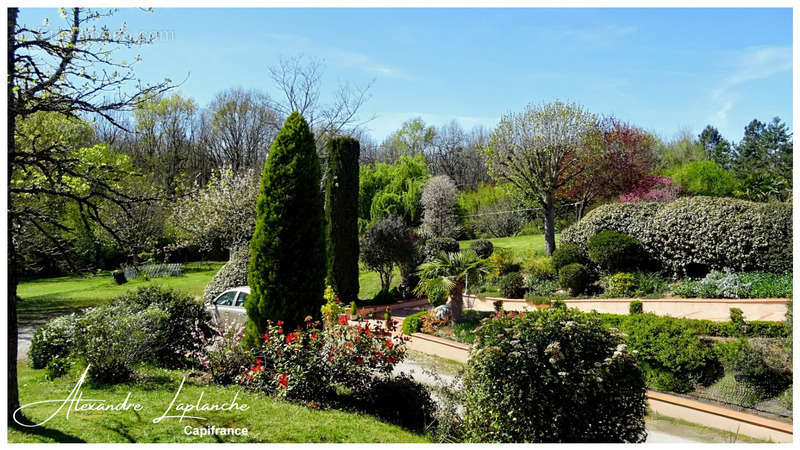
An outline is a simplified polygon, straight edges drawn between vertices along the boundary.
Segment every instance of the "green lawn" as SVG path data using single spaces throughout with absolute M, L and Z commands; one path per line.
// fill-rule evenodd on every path
M 522 261 L 527 256 L 534 253 L 538 255 L 545 255 L 545 247 L 544 236 L 540 234 L 538 235 L 530 235 L 488 239 L 497 248 L 509 248 L 514 252 L 516 261 Z M 461 249 L 465 249 L 469 247 L 473 240 L 459 241 Z M 556 239 L 557 244 L 559 235 L 557 233 Z
M 237 403 L 250 405 L 248 411 L 204 411 L 190 415 L 206 417 L 205 421 L 194 419 L 166 419 L 154 425 L 152 419 L 161 416 L 170 404 L 186 372 L 157 369 L 148 369 L 142 373 L 136 381 L 112 386 L 83 384 L 82 390 L 84 402 L 88 399 L 105 400 L 113 405 L 122 402 L 130 392 L 129 404 L 137 403 L 144 407 L 139 411 L 72 411 L 66 419 L 66 406 L 51 420 L 42 426 L 32 428 L 8 427 L 8 443 L 46 442 L 255 442 L 348 442 L 352 443 L 427 442 L 425 437 L 361 413 L 351 413 L 335 410 L 318 410 L 244 391 L 238 394 Z M 76 368 L 69 375 L 54 381 L 46 381 L 43 370 L 32 370 L 22 362 L 19 366 L 20 401 L 22 405 L 38 401 L 66 399 L 75 386 L 80 375 L 80 369 Z M 202 393 L 202 402 L 221 405 L 230 402 L 239 388 L 211 385 L 187 380 L 175 404 L 182 403 L 195 404 Z M 193 436 L 183 433 L 186 425 L 201 428 L 208 426 L 248 428 L 248 436 Z M 24 410 L 28 417 L 38 424 L 52 414 L 60 404 L 51 403 L 32 406 Z
M 104 304 L 112 298 L 135 288 L 156 285 L 183 290 L 194 296 L 201 296 L 205 286 L 225 262 L 196 262 L 183 264 L 183 276 L 154 278 L 147 281 L 140 279 L 133 279 L 122 285 L 117 285 L 108 271 L 91 277 L 71 276 L 38 279 L 21 282 L 18 287 L 19 301 L 17 307 L 20 323 L 40 320 L 92 306 Z

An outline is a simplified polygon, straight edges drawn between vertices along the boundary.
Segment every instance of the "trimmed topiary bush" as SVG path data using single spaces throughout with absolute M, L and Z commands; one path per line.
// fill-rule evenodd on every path
M 478 256 L 478 257 L 483 259 L 488 258 L 492 254 L 494 250 L 494 246 L 491 241 L 487 240 L 476 240 L 471 243 L 470 247 Z
M 115 282 L 119 285 L 125 284 L 128 281 L 124 273 L 124 271 L 117 269 L 112 272 L 112 275 Z
M 327 241 L 327 277 L 328 283 L 342 300 L 348 302 L 357 299 L 359 290 L 359 272 L 358 265 L 359 253 L 358 228 L 359 162 L 360 149 L 358 140 L 347 137 L 329 139 L 327 147 L 328 151 L 325 206 Z
M 282 320 L 290 330 L 303 323 L 306 316 L 319 317 L 325 288 L 326 254 L 320 168 L 313 135 L 304 118 L 295 111 L 287 119 L 273 142 L 264 168 L 260 185 L 255 232 L 250 243 L 250 260 L 248 282 L 252 292 L 244 302 L 249 317 L 244 344 L 250 348 L 259 344 L 266 329 L 268 320 Z
M 425 240 L 423 248 L 423 255 L 424 261 L 432 261 L 439 253 L 456 253 L 460 251 L 459 242 L 452 238 L 432 237 Z
M 498 282 L 498 286 L 501 291 L 504 298 L 519 299 L 524 297 L 525 291 L 525 284 L 523 276 L 518 272 L 513 272 L 503 276 Z
M 635 239 L 629 235 L 610 230 L 599 233 L 589 239 L 587 246 L 589 258 L 604 271 L 611 273 L 634 270 L 640 268 L 644 260 L 641 244 Z
M 576 263 L 581 264 L 586 264 L 588 261 L 585 251 L 581 246 L 574 244 L 563 244 L 555 250 L 551 256 L 551 262 L 556 274 L 565 266 Z
M 563 266 L 559 272 L 558 280 L 559 286 L 564 289 L 568 289 L 571 295 L 578 295 L 585 291 L 591 281 L 591 277 L 589 272 L 586 267 L 581 264 L 575 263 Z
M 562 232 L 561 243 L 585 246 L 590 238 L 601 231 L 612 230 L 631 235 L 641 243 L 646 253 L 674 275 L 703 276 L 711 270 L 760 271 L 779 273 L 789 273 L 792 267 L 792 208 L 790 203 L 758 203 L 727 198 L 701 197 L 684 197 L 669 203 L 608 204 L 596 208 L 580 221 Z
M 248 285 L 248 273 L 250 254 L 250 250 L 248 246 L 243 246 L 232 252 L 230 259 L 225 265 L 223 265 L 206 286 L 203 293 L 203 301 L 207 303 L 226 290 L 235 287 Z
M 622 337 L 603 326 L 596 318 L 573 310 L 554 308 L 515 316 L 502 314 L 477 329 L 465 376 L 464 423 L 467 440 L 473 442 L 643 442 L 646 437 L 644 417 L 646 401 L 644 377 L 636 359 L 622 342 Z
M 629 314 L 642 314 L 643 312 L 643 304 L 640 300 L 635 300 L 629 303 Z

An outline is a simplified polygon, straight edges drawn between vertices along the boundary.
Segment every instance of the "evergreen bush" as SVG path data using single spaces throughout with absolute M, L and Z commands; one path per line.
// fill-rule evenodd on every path
M 325 205 L 327 237 L 327 280 L 342 301 L 347 302 L 357 299 L 359 288 L 359 273 L 358 264 L 359 252 L 358 229 L 359 156 L 360 152 L 359 142 L 353 138 L 343 137 L 328 140 L 328 150 Z
M 641 244 L 635 239 L 629 235 L 610 230 L 601 232 L 590 238 L 587 244 L 588 253 L 591 260 L 607 273 L 612 273 L 639 269 L 644 260 Z
M 326 254 L 320 168 L 313 135 L 304 118 L 294 111 L 287 119 L 273 142 L 264 168 L 260 185 L 255 232 L 250 243 L 250 260 L 248 282 L 252 292 L 245 302 L 248 318 L 245 340 L 245 346 L 257 346 L 266 330 L 268 320 L 282 320 L 291 329 L 303 323 L 306 316 L 319 317 L 325 285 L 326 265 Z
M 568 289 L 571 295 L 578 295 L 584 292 L 592 280 L 589 272 L 586 267 L 581 264 L 575 263 L 565 266 L 560 269 L 558 279 L 559 287 L 566 289 Z

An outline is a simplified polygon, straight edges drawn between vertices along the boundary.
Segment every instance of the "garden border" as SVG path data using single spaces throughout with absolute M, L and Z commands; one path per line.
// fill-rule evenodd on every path
M 740 434 L 759 439 L 769 440 L 780 443 L 791 443 L 793 439 L 793 423 L 785 423 L 738 411 L 656 391 L 647 390 L 648 407 L 655 412 L 664 416 L 685 420 L 692 423 Z M 448 339 L 421 333 L 413 333 L 407 343 L 408 348 L 440 357 L 464 363 L 468 360 L 471 346 Z M 401 333 L 400 328 L 396 326 L 394 333 Z
M 752 321 L 784 321 L 787 309 L 787 305 L 790 299 L 713 299 L 679 298 L 646 299 L 632 298 L 614 298 L 610 299 L 572 299 L 563 301 L 567 306 L 576 308 L 584 312 L 596 311 L 601 313 L 622 314 L 628 314 L 630 302 L 637 300 L 642 302 L 644 312 L 664 316 L 679 318 L 701 319 L 724 322 L 730 320 L 730 308 L 735 307 L 742 309 L 745 319 Z M 464 294 L 465 308 L 483 311 L 494 311 L 493 301 L 503 301 L 503 306 L 506 311 L 521 311 L 525 309 L 541 308 L 522 299 L 511 299 L 492 297 L 486 297 L 482 299 L 476 296 Z

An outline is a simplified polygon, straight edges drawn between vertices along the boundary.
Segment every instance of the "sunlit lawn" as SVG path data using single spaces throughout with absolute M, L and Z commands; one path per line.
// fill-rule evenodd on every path
M 204 421 L 193 419 L 165 419 L 156 425 L 151 421 L 164 413 L 187 372 L 150 369 L 141 373 L 136 381 L 112 386 L 84 384 L 82 399 L 101 399 L 113 404 L 121 402 L 131 393 L 129 403 L 139 403 L 143 407 L 141 411 L 72 411 L 68 420 L 64 409 L 42 427 L 24 429 L 8 427 L 8 442 L 272 442 L 375 442 L 379 443 L 400 442 L 427 442 L 425 437 L 384 422 L 370 415 L 332 410 L 318 410 L 248 392 L 239 393 L 236 402 L 249 405 L 248 411 L 205 411 L 191 415 L 208 418 Z M 20 400 L 22 405 L 36 401 L 66 399 L 82 371 L 76 367 L 68 376 L 52 381 L 45 380 L 44 370 L 32 370 L 24 363 L 19 363 Z M 202 392 L 202 402 L 219 405 L 230 402 L 239 388 L 203 384 L 187 380 L 176 403 L 196 404 Z M 185 425 L 248 428 L 248 436 L 192 436 L 184 433 Z M 47 417 L 59 406 L 51 403 L 24 409 L 28 417 L 38 424 Z
M 515 259 L 519 262 L 523 261 L 526 256 L 534 254 L 541 255 L 545 255 L 545 244 L 543 235 L 540 234 L 536 235 L 517 236 L 509 237 L 488 239 L 497 248 L 510 248 L 514 253 Z M 468 249 L 473 240 L 459 241 L 461 249 Z M 556 242 L 557 244 L 559 235 L 556 235 Z
M 193 296 L 200 296 L 208 283 L 224 262 L 194 262 L 183 265 L 183 276 L 152 278 L 146 281 L 141 278 L 133 279 L 122 285 L 117 285 L 108 271 L 88 277 L 68 276 L 36 279 L 22 282 L 18 287 L 19 301 L 17 307 L 20 322 L 30 322 L 92 306 L 102 305 L 112 298 L 136 288 L 155 285 L 182 290 Z

